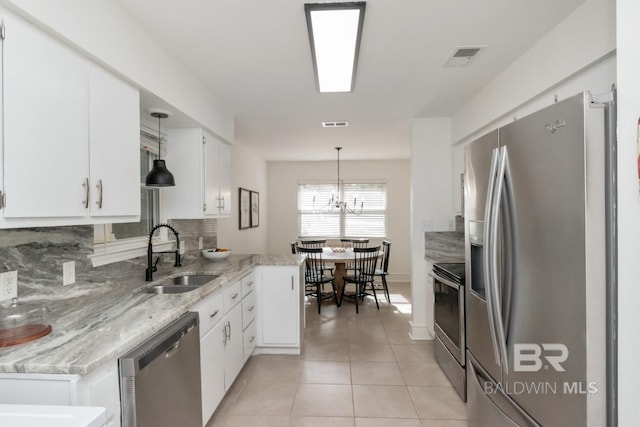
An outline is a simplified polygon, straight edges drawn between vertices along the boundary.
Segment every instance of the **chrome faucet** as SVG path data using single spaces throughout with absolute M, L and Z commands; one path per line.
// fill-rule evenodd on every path
M 175 253 L 175 262 L 174 267 L 181 267 L 180 246 L 179 233 L 171 226 L 167 224 L 159 224 L 153 227 L 149 235 L 148 245 L 147 252 L 147 267 L 145 273 L 146 278 L 144 279 L 147 281 L 153 281 L 153 272 L 157 271 L 157 264 L 160 258 L 158 257 L 155 263 L 153 263 L 153 253 Z M 163 227 L 167 228 L 172 231 L 175 236 L 176 240 L 176 251 L 167 251 L 153 252 L 152 241 L 152 237 L 156 230 Z

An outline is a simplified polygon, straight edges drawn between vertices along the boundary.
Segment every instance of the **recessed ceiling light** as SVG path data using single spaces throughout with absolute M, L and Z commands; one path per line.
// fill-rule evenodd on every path
M 305 4 L 305 10 L 311 50 L 317 84 L 319 92 L 351 92 L 353 89 L 364 16 L 366 2 L 349 2 L 347 3 L 323 3 Z

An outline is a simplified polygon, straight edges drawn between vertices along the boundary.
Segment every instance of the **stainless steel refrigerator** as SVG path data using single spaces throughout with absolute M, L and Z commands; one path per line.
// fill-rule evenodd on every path
M 587 93 L 582 93 L 513 122 L 474 141 L 465 148 L 465 213 L 466 299 L 468 426 L 605 426 L 608 422 L 608 403 L 614 393 L 607 381 L 608 357 L 612 351 L 607 320 L 611 314 L 607 262 L 611 237 L 607 229 L 611 202 L 611 172 L 607 163 L 607 135 L 613 132 L 605 125 L 610 106 L 605 109 Z

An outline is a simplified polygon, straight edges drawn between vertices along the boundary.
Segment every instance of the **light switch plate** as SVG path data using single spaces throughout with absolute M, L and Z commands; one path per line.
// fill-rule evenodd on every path
M 10 300 L 17 297 L 17 271 L 12 271 L 8 272 L 0 273 L 0 301 Z
M 63 286 L 65 286 L 70 285 L 75 283 L 75 261 L 69 261 L 64 263 L 63 264 Z

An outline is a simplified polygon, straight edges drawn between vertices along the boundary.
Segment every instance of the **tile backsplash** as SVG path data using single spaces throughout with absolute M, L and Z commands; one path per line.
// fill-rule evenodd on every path
M 102 268 L 118 268 L 117 263 L 102 267 L 92 267 L 91 262 L 87 257 L 94 252 L 94 226 L 83 226 L 45 227 L 0 230 L 0 272 L 18 270 L 18 283 L 37 283 L 41 286 L 62 285 L 63 262 L 75 261 L 76 271 L 76 281 L 91 283 L 98 280 L 96 273 Z M 181 243 L 185 245 L 185 258 L 195 258 L 200 257 L 199 240 L 202 236 L 204 249 L 216 247 L 217 241 L 217 219 L 198 219 L 196 220 L 173 220 L 169 222 L 178 230 Z M 123 262 L 145 265 L 147 260 L 144 256 Z

